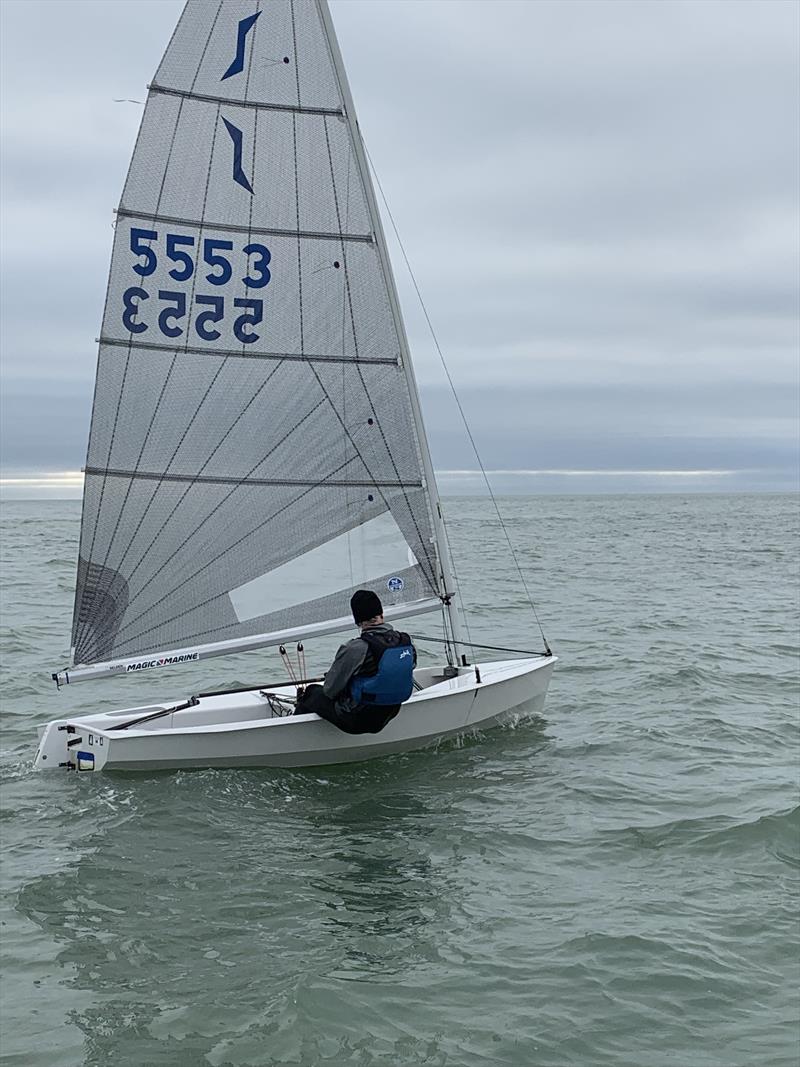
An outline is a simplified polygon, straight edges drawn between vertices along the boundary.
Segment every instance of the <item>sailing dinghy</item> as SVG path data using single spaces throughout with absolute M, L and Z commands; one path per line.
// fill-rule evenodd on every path
M 354 624 L 342 614 L 357 587 L 377 592 L 390 622 L 441 611 L 446 663 L 416 669 L 415 693 L 380 734 L 349 736 L 312 714 L 293 716 L 298 685 L 286 682 L 53 721 L 40 727 L 36 768 L 91 770 L 256 766 L 307 766 L 359 760 L 417 748 L 542 709 L 555 658 L 550 652 L 471 665 L 459 612 L 448 547 L 403 321 L 369 169 L 326 0 L 188 0 L 151 86 L 119 208 L 102 326 L 87 458 L 72 636 L 72 665 L 52 675 L 58 685 L 145 672 L 342 631 Z

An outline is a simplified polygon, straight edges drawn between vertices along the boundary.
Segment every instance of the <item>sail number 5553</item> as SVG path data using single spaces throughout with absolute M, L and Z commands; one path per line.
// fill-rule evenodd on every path
M 158 328 L 164 336 L 174 339 L 184 334 L 184 325 L 181 320 L 185 319 L 188 311 L 186 293 L 179 291 L 159 290 L 157 295 L 161 305 L 155 312 Z M 194 301 L 196 310 L 200 309 L 194 318 L 194 332 L 204 341 L 214 341 L 220 338 L 221 332 L 214 326 L 225 318 L 225 300 L 224 296 L 196 295 Z M 233 334 L 242 344 L 249 344 L 259 340 L 259 335 L 248 329 L 263 321 L 263 299 L 238 298 L 233 300 L 233 307 L 241 310 L 232 323 Z M 122 322 L 126 330 L 134 334 L 142 334 L 150 328 L 142 318 L 144 302 L 150 299 L 150 293 L 141 287 L 131 286 L 123 294 Z
M 194 252 L 196 243 L 194 235 L 164 234 L 166 258 L 177 265 L 168 271 L 169 276 L 179 282 L 187 281 L 193 274 L 198 264 Z M 226 284 L 232 278 L 233 268 L 227 253 L 233 252 L 233 241 L 206 237 L 202 242 L 202 263 L 213 269 L 205 274 L 207 282 L 218 286 Z M 158 252 L 154 244 L 160 238 L 157 231 L 138 228 L 130 228 L 130 251 L 142 260 L 132 266 L 133 271 L 143 278 L 153 275 L 158 265 Z M 261 288 L 269 283 L 271 276 L 268 266 L 271 261 L 271 254 L 268 248 L 261 244 L 252 242 L 243 247 L 242 252 L 249 257 L 247 274 L 241 279 L 248 288 Z
M 160 253 L 175 265 L 167 273 L 175 283 L 187 282 L 196 272 L 203 272 L 202 264 L 211 269 L 204 272 L 205 281 L 214 286 L 225 286 L 233 276 L 232 254 L 234 246 L 232 241 L 215 238 L 203 238 L 201 249 L 196 247 L 195 236 L 168 233 L 164 235 L 164 249 L 158 249 L 158 231 L 132 227 L 130 234 L 130 250 L 139 259 L 131 268 L 143 281 L 126 289 L 122 295 L 122 324 L 131 334 L 142 334 L 152 326 L 170 340 L 192 331 L 203 341 L 217 341 L 222 333 L 217 327 L 226 317 L 226 297 L 220 293 L 193 295 L 194 311 L 191 315 L 186 292 L 173 288 L 157 290 L 158 304 L 148 316 L 143 305 L 154 295 L 141 284 L 157 270 Z M 252 344 L 260 338 L 252 329 L 263 320 L 263 299 L 247 297 L 233 299 L 234 316 L 231 326 L 234 335 L 241 344 Z M 240 279 L 248 289 L 264 288 L 272 278 L 268 267 L 272 255 L 266 246 L 251 241 L 241 249 L 247 258 L 246 273 Z M 189 315 L 190 323 L 184 322 Z

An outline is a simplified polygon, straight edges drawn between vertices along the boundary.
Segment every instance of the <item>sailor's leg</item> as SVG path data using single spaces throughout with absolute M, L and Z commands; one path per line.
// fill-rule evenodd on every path
M 322 684 L 312 683 L 306 687 L 304 694 L 297 704 L 295 715 L 314 713 L 325 719 L 328 715 L 336 712 L 334 702 L 324 694 Z

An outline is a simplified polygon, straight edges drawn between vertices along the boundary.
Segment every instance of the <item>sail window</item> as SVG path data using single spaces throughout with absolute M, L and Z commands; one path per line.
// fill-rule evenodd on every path
M 387 512 L 336 538 L 230 591 L 229 596 L 239 622 L 246 622 L 254 618 L 362 585 L 373 585 L 385 575 L 416 566 L 417 561 L 392 515 Z M 386 584 L 390 593 L 394 587 Z

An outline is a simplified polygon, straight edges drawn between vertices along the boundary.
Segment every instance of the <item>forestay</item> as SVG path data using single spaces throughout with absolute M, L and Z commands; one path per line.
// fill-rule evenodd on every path
M 354 588 L 367 586 L 397 610 L 444 593 L 434 534 L 438 519 L 424 474 L 429 467 L 393 284 L 355 122 L 325 12 L 315 0 L 189 0 L 151 87 L 119 209 L 102 330 L 87 462 L 73 633 L 73 662 L 84 665 L 154 650 L 213 644 L 340 617 Z

